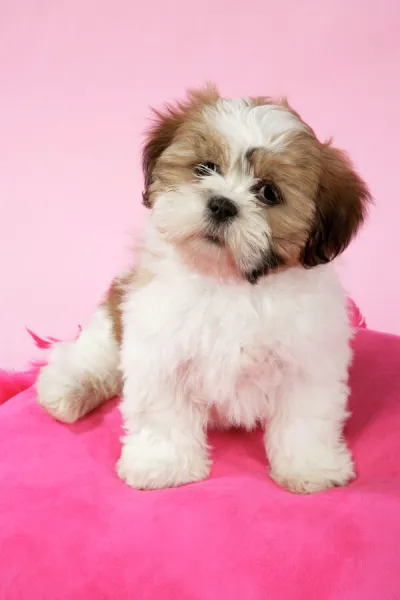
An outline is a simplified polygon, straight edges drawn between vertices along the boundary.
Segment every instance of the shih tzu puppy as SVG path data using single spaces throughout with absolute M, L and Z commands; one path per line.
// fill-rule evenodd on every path
M 347 484 L 355 475 L 352 457 L 342 436 L 347 410 L 351 331 L 344 292 L 329 263 L 346 248 L 364 220 L 370 194 L 346 156 L 329 143 L 320 143 L 313 131 L 285 101 L 262 97 L 223 100 L 213 86 L 188 93 L 187 100 L 157 111 L 143 150 L 144 187 L 143 200 L 149 212 L 141 246 L 131 270 L 114 280 L 106 298 L 75 342 L 56 344 L 37 382 L 39 403 L 55 418 L 70 424 L 108 399 L 122 393 L 121 410 L 126 431 L 117 470 L 120 477 L 133 488 L 152 489 L 176 486 L 205 479 L 210 471 L 211 460 L 207 437 L 207 427 L 262 427 L 272 479 L 293 492 L 309 493 Z

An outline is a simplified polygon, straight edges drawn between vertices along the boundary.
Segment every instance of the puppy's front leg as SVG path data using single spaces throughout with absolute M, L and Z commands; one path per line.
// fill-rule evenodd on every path
M 140 489 L 155 489 L 178 486 L 206 478 L 210 469 L 205 429 L 206 423 L 206 409 L 189 398 L 172 373 L 167 377 L 159 377 L 163 370 L 159 365 L 158 374 L 150 373 L 136 364 L 125 377 L 124 396 L 121 407 L 126 435 L 123 440 L 123 448 L 117 467 L 118 476 L 130 486 Z
M 347 386 L 340 381 L 312 381 L 305 376 L 296 378 L 288 377 L 274 402 L 271 417 L 265 435 L 266 446 L 271 468 L 271 475 L 274 480 L 291 491 L 299 493 L 312 493 L 336 486 L 346 485 L 354 476 L 354 469 L 351 455 L 342 437 L 343 424 L 347 415 L 346 406 L 348 393 Z

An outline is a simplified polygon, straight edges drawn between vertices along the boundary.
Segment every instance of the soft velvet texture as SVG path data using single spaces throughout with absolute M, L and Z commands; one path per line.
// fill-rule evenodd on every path
M 350 403 L 353 413 L 345 432 L 355 457 L 358 477 L 350 486 L 309 496 L 296 496 L 278 487 L 268 476 L 261 433 L 236 431 L 211 435 L 214 463 L 210 479 L 181 488 L 152 492 L 134 491 L 120 481 L 114 471 L 120 448 L 121 421 L 115 400 L 70 427 L 53 421 L 37 404 L 33 387 L 0 405 L 0 598 L 6 600 L 151 600 L 398 600 L 400 596 L 399 542 L 400 536 L 400 339 L 362 329 L 354 339 L 355 357 L 351 372 L 352 397 Z
M 39 368 L 38 366 L 33 366 L 29 369 L 22 372 L 16 372 L 0 369 L 0 405 L 2 404 L 14 396 L 25 390 L 29 387 L 34 384 L 38 374 Z

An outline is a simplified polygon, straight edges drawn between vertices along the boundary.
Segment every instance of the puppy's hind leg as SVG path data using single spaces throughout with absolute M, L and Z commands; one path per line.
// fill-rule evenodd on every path
M 119 347 L 114 335 L 112 321 L 107 306 L 101 306 L 93 316 L 87 327 L 83 329 L 78 339 L 74 342 L 64 342 L 55 344 L 50 354 L 48 363 L 41 371 L 37 381 L 38 401 L 45 410 L 56 419 L 68 423 L 72 423 L 101 404 L 108 399 L 120 393 L 122 380 L 119 369 Z

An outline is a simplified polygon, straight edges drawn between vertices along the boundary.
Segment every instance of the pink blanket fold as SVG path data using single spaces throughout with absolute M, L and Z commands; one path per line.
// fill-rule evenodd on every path
M 357 462 L 358 477 L 350 486 L 310 496 L 297 496 L 284 491 L 270 480 L 260 433 L 231 432 L 212 435 L 214 465 L 210 480 L 176 489 L 154 492 L 138 492 L 120 482 L 113 469 L 120 450 L 121 423 L 115 400 L 71 427 L 56 423 L 36 405 L 33 387 L 0 405 L 0 600 L 400 600 L 400 338 L 360 330 L 355 341 L 355 359 L 351 375 L 353 414 L 345 431 Z

